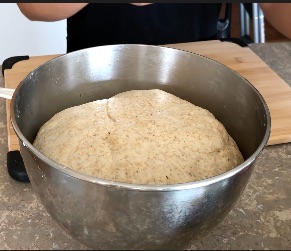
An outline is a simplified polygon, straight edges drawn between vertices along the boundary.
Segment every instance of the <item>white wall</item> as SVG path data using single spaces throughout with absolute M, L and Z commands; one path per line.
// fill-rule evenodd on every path
M 27 55 L 32 56 L 66 53 L 66 20 L 55 22 L 41 22 L 28 20 L 20 11 L 16 3 L 0 3 L 0 66 L 7 57 Z

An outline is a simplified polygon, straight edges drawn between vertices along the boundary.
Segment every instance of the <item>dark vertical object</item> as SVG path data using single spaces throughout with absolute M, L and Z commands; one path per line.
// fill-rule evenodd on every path
M 225 6 L 225 11 L 224 16 L 223 18 L 218 20 L 217 29 L 217 33 L 218 39 L 227 38 L 231 37 L 230 36 L 231 15 L 232 11 L 232 3 L 226 3 Z
M 21 182 L 29 182 L 29 178 L 25 168 L 24 164 L 20 151 L 9 151 L 7 154 L 7 166 L 8 174 L 15 180 Z M 24 55 L 26 56 L 18 56 L 10 57 L 4 60 L 2 64 L 2 74 L 4 78 L 4 71 L 7 69 L 12 69 L 13 65 L 18 62 L 24 60 L 28 60 L 30 56 Z

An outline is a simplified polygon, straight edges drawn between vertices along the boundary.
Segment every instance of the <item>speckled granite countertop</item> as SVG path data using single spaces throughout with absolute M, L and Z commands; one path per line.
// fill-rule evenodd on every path
M 253 174 L 243 194 L 233 209 L 224 220 L 202 239 L 196 242 L 191 249 L 219 250 L 228 249 L 255 249 L 259 250 L 268 249 L 291 249 L 291 143 L 267 147 L 258 158 Z M 0 250 L 19 249 L 44 249 L 48 250 L 55 249 L 88 249 L 68 236 L 48 215 L 42 205 L 38 203 L 30 184 L 16 182 L 8 175 L 6 164 L 7 142 L 5 100 L 1 98 L 0 103 Z M 257 54 L 282 78 L 291 86 L 291 42 L 283 42 L 281 43 L 251 44 L 251 49 Z M 0 86 L 5 85 L 1 74 L 0 79 Z

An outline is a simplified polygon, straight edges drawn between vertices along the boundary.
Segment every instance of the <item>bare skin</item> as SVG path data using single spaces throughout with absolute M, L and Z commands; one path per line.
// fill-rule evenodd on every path
M 290 30 L 291 24 L 291 3 L 260 3 L 260 6 L 263 12 L 265 17 L 272 26 L 282 34 L 286 36 L 287 38 L 291 39 L 291 28 Z
M 69 18 L 78 12 L 85 7 L 88 3 L 17 3 L 18 6 L 20 10 L 29 20 L 34 21 L 58 21 Z
M 27 18 L 33 21 L 57 21 L 69 18 L 70 17 L 75 14 L 87 5 L 89 3 L 17 3 L 20 10 Z M 285 36 L 291 40 L 291 3 L 260 3 L 260 6 L 264 13 L 265 17 L 269 22 L 272 26 Z M 134 5 L 141 7 L 152 3 L 131 3 Z
M 18 6 L 20 10 L 26 17 L 32 21 L 58 21 L 69 18 L 85 7 L 89 3 L 17 3 Z M 151 4 L 152 3 L 131 3 L 134 5 L 139 6 L 143 6 Z

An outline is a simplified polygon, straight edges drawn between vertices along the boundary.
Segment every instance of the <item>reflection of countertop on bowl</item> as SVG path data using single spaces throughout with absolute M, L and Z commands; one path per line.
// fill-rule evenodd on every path
M 224 220 L 207 235 L 193 245 L 191 249 L 286 249 L 290 248 L 291 220 L 291 144 L 282 144 L 274 146 L 268 146 L 262 153 L 256 163 L 254 171 L 245 191 L 233 209 Z M 20 183 L 15 181 L 8 175 L 6 166 L 7 140 L 5 100 L 0 98 L 0 218 L 0 249 L 87 249 L 71 238 L 51 219 L 42 206 L 38 203 L 29 183 Z M 282 43 L 253 44 L 249 47 L 266 62 L 278 75 L 291 85 L 291 74 L 290 70 L 291 54 L 291 41 Z M 5 86 L 1 74 L 0 79 L 0 87 Z

